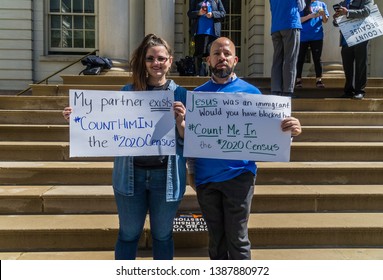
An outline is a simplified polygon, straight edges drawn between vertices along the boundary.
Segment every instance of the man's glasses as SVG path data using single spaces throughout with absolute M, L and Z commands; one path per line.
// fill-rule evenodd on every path
M 152 56 L 148 56 L 150 57 L 146 57 L 145 60 L 146 62 L 153 63 L 155 61 L 156 61 L 160 63 L 164 63 L 169 59 L 168 57 L 164 57 L 160 56 L 156 58 Z

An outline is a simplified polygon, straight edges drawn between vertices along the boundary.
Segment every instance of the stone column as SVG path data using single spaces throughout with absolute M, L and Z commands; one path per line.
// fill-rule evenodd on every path
M 274 51 L 272 42 L 271 37 L 271 17 L 270 4 L 268 0 L 265 0 L 264 17 L 264 64 L 263 62 L 264 68 L 263 73 L 264 77 L 270 77 L 271 75 L 271 70 L 273 58 L 273 53 Z
M 369 44 L 370 50 L 369 65 L 370 63 L 369 74 L 372 77 L 383 77 L 383 63 L 382 65 L 383 57 L 382 47 L 383 45 L 383 36 L 381 36 L 371 40 Z M 383 0 L 375 0 L 374 3 L 378 5 L 381 14 L 383 14 Z
M 328 77 L 337 76 L 343 76 L 344 74 L 342 64 L 341 53 L 341 49 L 339 45 L 339 28 L 333 25 L 333 17 L 334 11 L 332 6 L 335 4 L 340 2 L 340 0 L 320 0 L 326 3 L 330 15 L 327 23 L 323 24 L 324 32 L 324 40 L 322 54 L 323 76 L 330 76 Z M 314 77 L 315 75 L 314 65 L 313 65 L 311 71 Z
M 129 15 L 128 10 L 130 1 L 122 0 L 114 0 L 112 5 L 110 5 L 109 1 L 99 1 L 99 45 L 100 55 L 112 58 L 126 59 L 129 57 L 128 46 Z
M 119 0 L 112 0 L 113 4 L 109 3 L 112 1 L 99 1 L 99 18 L 98 22 L 99 26 L 99 45 L 100 55 L 115 59 L 129 60 L 130 55 L 142 39 L 144 34 L 144 22 L 143 18 L 144 12 L 144 5 L 143 1 Z
M 145 0 L 145 34 L 153 33 L 163 38 L 168 42 L 172 49 L 174 49 L 175 20 L 175 0 Z

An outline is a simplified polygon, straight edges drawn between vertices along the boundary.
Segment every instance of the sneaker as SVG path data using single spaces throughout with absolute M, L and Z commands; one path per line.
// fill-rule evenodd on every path
M 319 88 L 325 88 L 325 86 L 321 80 L 320 80 L 316 82 L 316 87 Z
M 353 95 L 352 99 L 353 97 L 353 99 L 362 100 L 364 98 L 364 94 L 362 93 L 355 93 L 357 94 Z
M 297 81 L 296 82 L 295 87 L 298 88 L 302 88 L 303 87 L 302 82 L 301 80 Z

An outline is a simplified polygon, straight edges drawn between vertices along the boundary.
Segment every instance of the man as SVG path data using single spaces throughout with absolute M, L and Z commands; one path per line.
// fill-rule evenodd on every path
M 296 67 L 299 50 L 300 40 L 300 29 L 302 29 L 301 21 L 299 12 L 306 6 L 304 0 L 270 0 L 270 6 L 272 18 L 271 33 L 274 50 L 271 74 L 271 90 L 272 94 L 278 95 L 293 96 L 296 74 Z
M 254 161 L 240 160 L 227 160 L 200 158 L 195 158 L 194 163 L 195 179 L 198 201 L 209 231 L 209 254 L 211 259 L 251 259 L 251 246 L 248 236 L 248 220 L 253 195 L 256 170 L 256 165 Z M 256 94 L 260 94 L 259 89 L 248 83 L 238 78 L 233 71 L 239 59 L 236 55 L 234 43 L 226 37 L 220 37 L 211 44 L 210 55 L 207 59 L 212 75 L 210 81 L 195 89 L 195 91 L 222 92 L 242 92 Z M 299 135 L 301 131 L 300 121 L 290 116 L 282 121 L 281 126 L 282 131 L 290 131 L 293 136 Z
M 364 98 L 365 94 L 365 89 L 367 82 L 367 57 L 368 41 L 363 42 L 349 47 L 341 34 L 341 52 L 343 67 L 345 74 L 344 98 L 352 98 L 360 100 Z M 340 8 L 335 11 L 334 18 L 334 25 L 337 25 L 335 19 L 341 16 L 345 16 L 350 19 L 355 18 L 364 18 L 369 16 L 371 8 L 374 3 L 373 0 L 346 0 L 341 2 L 340 3 Z

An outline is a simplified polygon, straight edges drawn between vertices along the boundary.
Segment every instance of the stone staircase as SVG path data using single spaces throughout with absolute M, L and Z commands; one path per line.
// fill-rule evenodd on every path
M 305 88 L 296 91 L 299 98 L 293 99 L 293 115 L 299 118 L 303 126 L 303 133 L 292 142 L 291 163 L 260 163 L 249 225 L 254 259 L 383 259 L 383 79 L 370 78 L 366 99 L 360 101 L 337 98 L 342 94 L 343 79 L 325 79 L 326 89 L 319 90 L 313 87 L 315 81 L 307 77 L 304 81 Z M 123 75 L 106 76 L 63 76 L 63 85 L 34 85 L 32 94 L 24 96 L 0 95 L 0 259 L 113 259 L 113 250 L 118 228 L 118 222 L 111 184 L 112 158 L 69 158 L 69 129 L 61 114 L 62 109 L 68 105 L 68 89 L 105 89 L 118 90 L 132 78 Z M 207 232 L 175 232 L 176 259 L 207 259 Z M 181 204 L 180 212 L 198 212 L 199 208 L 193 188 L 188 187 L 185 197 Z M 150 259 L 150 230 L 148 220 L 140 242 L 139 258 Z M 178 83 L 190 89 L 206 81 L 206 77 L 173 77 Z M 248 78 L 248 81 L 260 87 L 265 94 L 269 92 L 270 78 Z

